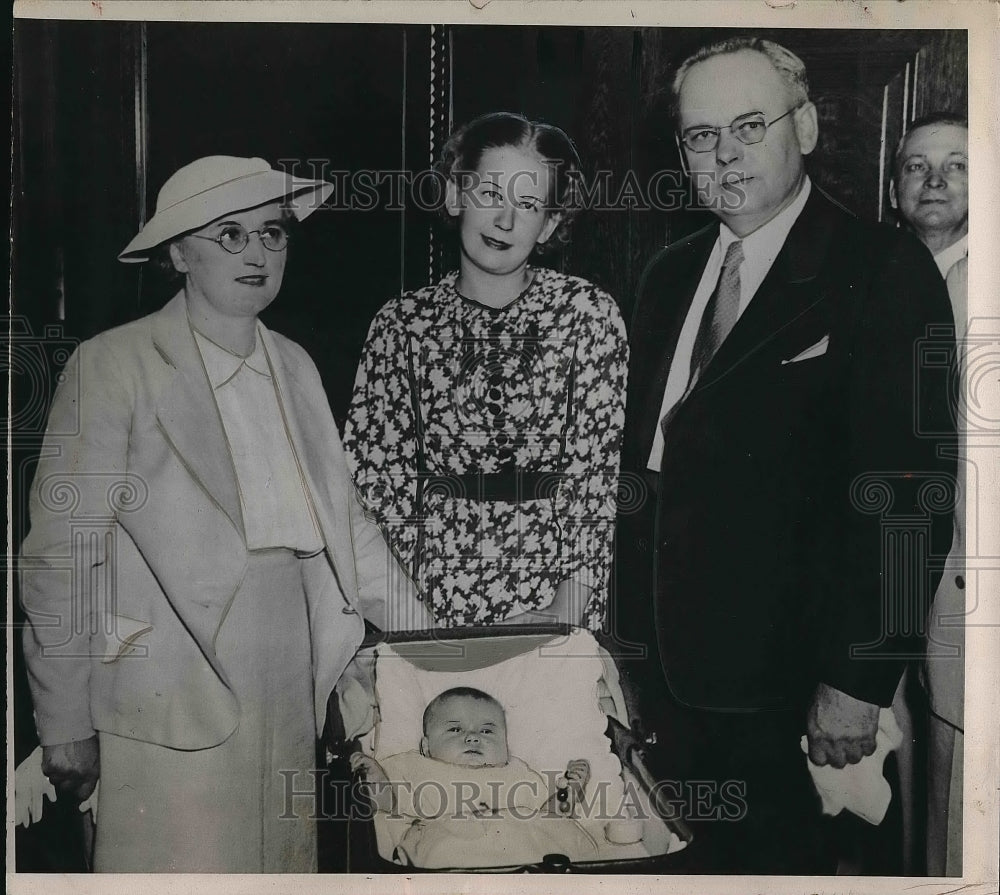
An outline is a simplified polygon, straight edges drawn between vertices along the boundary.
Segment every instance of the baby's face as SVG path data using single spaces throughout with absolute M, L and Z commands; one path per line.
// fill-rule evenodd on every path
M 428 718 L 426 733 L 421 744 L 423 753 L 434 759 L 456 765 L 470 767 L 505 766 L 509 761 L 505 716 L 503 710 L 497 703 L 466 696 L 446 698 L 433 708 Z

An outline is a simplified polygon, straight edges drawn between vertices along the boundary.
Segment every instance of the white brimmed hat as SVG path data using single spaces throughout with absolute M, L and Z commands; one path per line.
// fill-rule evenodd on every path
M 298 220 L 304 219 L 329 197 L 334 186 L 328 182 L 298 178 L 274 169 L 262 158 L 245 158 L 219 155 L 200 158 L 181 168 L 165 182 L 157 197 L 156 211 L 117 258 L 125 263 L 147 261 L 152 248 L 179 235 L 204 226 L 227 214 L 283 200 Z

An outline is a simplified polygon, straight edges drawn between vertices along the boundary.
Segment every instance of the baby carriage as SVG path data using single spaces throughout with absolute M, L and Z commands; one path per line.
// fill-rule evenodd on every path
M 413 748 L 420 737 L 423 707 L 438 694 L 458 686 L 483 690 L 504 706 L 510 752 L 536 770 L 552 775 L 573 759 L 587 759 L 592 774 L 575 814 L 589 846 L 583 851 L 565 853 L 546 838 L 553 827 L 543 818 L 534 826 L 451 825 L 456 840 L 449 848 L 438 849 L 434 862 L 415 861 L 401 845 L 415 820 L 374 810 L 356 776 L 341 818 L 346 824 L 346 870 L 353 872 L 400 872 L 405 871 L 646 873 L 675 872 L 692 837 L 675 801 L 664 796 L 647 769 L 644 757 L 650 745 L 636 731 L 639 722 L 629 717 L 618 670 L 609 652 L 588 631 L 557 626 L 513 626 L 370 635 L 330 701 L 327 730 L 327 755 L 345 771 L 350 753 L 358 749 L 379 761 Z M 526 842 L 511 846 L 511 831 Z M 489 839 L 502 833 L 504 843 Z

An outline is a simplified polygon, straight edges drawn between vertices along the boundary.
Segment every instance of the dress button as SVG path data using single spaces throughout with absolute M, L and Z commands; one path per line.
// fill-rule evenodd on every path
M 955 583 L 959 590 L 965 590 L 965 581 L 963 575 L 955 575 Z

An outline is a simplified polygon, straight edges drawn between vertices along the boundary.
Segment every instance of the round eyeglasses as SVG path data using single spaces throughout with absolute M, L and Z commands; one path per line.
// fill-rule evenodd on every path
M 239 254 L 247 247 L 251 234 L 257 233 L 264 248 L 270 251 L 276 252 L 284 250 L 287 246 L 289 237 L 286 228 L 276 224 L 270 224 L 256 230 L 248 231 L 237 223 L 224 226 L 217 236 L 211 237 L 198 234 L 191 234 L 195 237 L 214 242 L 221 246 L 224 250 L 232 254 Z
M 715 150 L 718 144 L 721 131 L 728 129 L 742 143 L 750 145 L 762 142 L 769 127 L 799 108 L 799 104 L 770 121 L 766 121 L 764 113 L 754 112 L 739 116 L 726 126 L 718 127 L 699 125 L 687 128 L 680 135 L 680 139 L 686 148 L 695 153 L 701 153 Z

